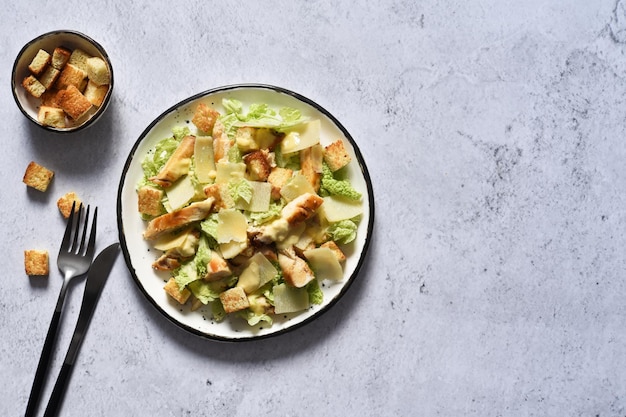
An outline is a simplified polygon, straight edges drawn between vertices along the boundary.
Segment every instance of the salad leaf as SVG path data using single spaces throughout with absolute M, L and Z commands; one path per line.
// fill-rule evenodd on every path
M 204 280 L 200 279 L 189 283 L 188 287 L 192 294 L 205 305 L 218 299 L 219 299 L 219 295 L 223 290 L 223 289 L 214 285 L 210 282 Z
M 300 157 L 298 151 L 290 154 L 283 154 L 281 150 L 280 151 L 281 146 L 276 146 L 274 150 L 276 164 L 278 167 L 291 169 L 294 171 L 300 170 Z
M 188 284 L 198 279 L 196 265 L 192 260 L 182 265 L 175 274 L 174 278 L 179 287 L 179 291 L 183 291 Z
M 268 104 L 262 103 L 254 103 L 249 106 L 246 113 L 244 112 L 243 105 L 240 101 L 232 99 L 223 99 L 222 104 L 227 112 L 220 119 L 227 129 L 227 133 L 231 138 L 234 134 L 234 130 L 238 127 L 245 126 L 269 128 L 279 131 L 286 131 L 293 127 L 306 122 L 308 118 L 303 117 L 301 113 L 298 109 L 287 107 L 280 108 L 278 112 L 271 108 Z
M 247 321 L 250 326 L 255 326 L 262 321 L 266 321 L 270 326 L 273 322 L 272 317 L 264 313 L 256 313 L 250 310 L 251 309 L 247 309 L 240 312 L 240 316 Z
M 314 279 L 306 286 L 309 298 L 309 302 L 312 304 L 321 304 L 323 301 L 323 293 L 320 287 L 317 279 Z
M 340 196 L 356 201 L 361 200 L 362 194 L 353 188 L 349 181 L 335 178 L 334 174 L 326 163 L 325 161 L 322 165 L 322 174 L 320 186 L 320 195 L 323 196 L 333 195 Z
M 196 264 L 197 276 L 201 278 L 205 276 L 207 272 L 207 266 L 211 259 L 212 255 L 211 250 L 209 246 L 207 238 L 205 236 L 201 236 L 196 253 L 192 261 Z
M 347 244 L 351 242 L 356 238 L 357 230 L 357 224 L 352 220 L 344 220 L 334 223 L 332 223 L 328 229 L 328 233 L 332 240 L 339 244 Z
M 217 213 L 212 213 L 204 220 L 200 224 L 201 230 L 204 234 L 207 239 L 207 244 L 211 249 L 215 249 L 219 246 L 217 242 L 217 233 L 218 217 Z
M 220 322 L 224 320 L 226 318 L 227 314 L 219 298 L 218 299 L 217 299 L 211 304 L 212 308 L 212 314 L 215 321 Z
M 253 212 L 249 213 L 249 218 L 254 225 L 257 226 L 279 217 L 281 216 L 281 211 L 284 205 L 282 202 L 278 202 L 272 201 L 270 203 L 269 210 L 264 212 Z
M 247 203 L 251 202 L 253 193 L 253 189 L 250 183 L 246 180 L 242 178 L 243 179 L 234 180 L 230 181 L 228 185 L 228 189 L 231 197 L 235 202 L 239 199 L 241 199 Z

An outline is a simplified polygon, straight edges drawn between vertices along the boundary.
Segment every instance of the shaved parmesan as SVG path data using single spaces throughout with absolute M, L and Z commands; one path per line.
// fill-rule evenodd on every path
M 309 193 L 316 194 L 315 190 L 311 184 L 305 176 L 297 172 L 281 189 L 280 193 L 287 201 L 291 201 L 303 194 Z
M 288 132 L 281 142 L 281 149 L 282 153 L 287 154 L 299 151 L 310 147 L 319 143 L 320 139 L 320 128 L 321 126 L 319 118 L 298 126 Z
M 295 312 L 307 309 L 309 306 L 309 298 L 306 288 L 294 288 L 283 283 L 273 287 L 275 311 L 278 314 Z
M 356 202 L 332 196 L 324 197 L 324 203 L 321 205 L 320 210 L 321 214 L 331 223 L 354 218 L 362 214 L 363 212 L 363 208 L 361 202 Z
M 154 246 L 155 249 L 163 251 L 166 251 L 173 248 L 182 247 L 185 243 L 190 234 L 192 229 L 184 230 L 186 231 L 164 234 L 163 236 L 159 237 Z
M 248 204 L 243 199 L 238 199 L 236 206 L 237 208 L 253 212 L 264 212 L 269 210 L 269 207 L 271 198 L 272 186 L 270 183 L 257 181 L 248 181 L 252 188 L 252 196 L 251 200 Z
M 343 270 L 337 258 L 329 247 L 321 247 L 304 251 L 303 253 L 307 260 L 317 279 L 320 280 L 328 279 L 337 281 L 343 279 Z
M 197 178 L 200 183 L 208 183 L 212 181 L 215 176 L 216 166 L 214 161 L 213 140 L 211 136 L 197 136 L 194 147 L 195 172 Z
M 246 242 L 247 238 L 247 220 L 244 214 L 238 210 L 230 209 L 219 211 L 217 216 L 218 220 L 217 229 L 217 243 L 241 242 Z
M 168 198 L 170 211 L 176 210 L 188 204 L 195 195 L 195 188 L 191 180 L 190 176 L 186 175 L 175 183 L 165 191 Z
M 244 177 L 246 169 L 245 163 L 237 163 L 225 162 L 221 161 L 216 164 L 216 183 L 227 183 L 234 179 L 240 179 Z
M 231 259 L 237 256 L 247 248 L 247 241 L 241 242 L 232 241 L 227 243 L 223 243 L 219 245 L 219 248 L 223 258 L 226 259 Z

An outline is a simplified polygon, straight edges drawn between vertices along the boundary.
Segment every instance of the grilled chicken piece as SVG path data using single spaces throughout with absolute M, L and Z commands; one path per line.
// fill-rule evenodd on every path
M 181 245 L 169 249 L 155 261 L 152 265 L 154 269 L 164 271 L 170 271 L 178 268 L 183 260 L 194 256 L 198 246 L 200 238 L 200 230 L 191 230 L 187 235 L 187 237 Z
M 177 180 L 188 173 L 192 155 L 194 154 L 195 136 L 187 136 L 182 139 L 180 144 L 158 174 L 154 177 L 150 178 L 150 180 L 164 188 L 168 188 Z
M 203 278 L 204 280 L 209 281 L 216 281 L 229 276 L 233 274 L 227 262 L 216 252 L 212 251 L 211 255 L 211 259 L 207 265 L 207 274 Z
M 294 227 L 314 216 L 317 210 L 323 202 L 323 198 L 311 193 L 304 193 L 287 204 L 281 211 L 281 218 L 277 219 L 266 225 L 258 226 L 250 226 L 248 229 L 248 235 L 253 245 L 257 245 L 268 244 L 272 242 L 279 242 L 285 239 Z
M 145 240 L 151 240 L 155 239 L 164 233 L 172 231 L 191 223 L 205 219 L 211 211 L 214 200 L 213 198 L 207 198 L 206 200 L 193 203 L 188 206 L 160 216 L 153 219 L 149 222 L 144 233 Z
M 315 278 L 314 274 L 306 261 L 296 255 L 295 250 L 292 248 L 279 251 L 278 256 L 278 261 L 283 273 L 285 281 L 290 285 L 298 288 L 302 288 Z
M 319 192 L 322 171 L 323 155 L 324 157 L 323 148 L 321 145 L 316 145 L 300 151 L 301 172 L 305 176 L 316 192 Z
M 216 163 L 222 160 L 228 160 L 228 153 L 233 144 L 233 142 L 228 136 L 225 130 L 225 127 L 221 121 L 217 120 L 214 125 L 212 134 L 213 138 L 214 158 Z
M 315 194 L 310 193 L 306 193 L 297 197 L 286 205 L 281 212 L 281 217 L 285 219 L 291 226 L 311 218 L 324 201 L 322 198 Z

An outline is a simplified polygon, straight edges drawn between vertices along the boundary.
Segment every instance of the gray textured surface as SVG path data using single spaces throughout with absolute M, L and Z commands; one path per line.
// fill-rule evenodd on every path
M 96 6 L 63 0 L 35 15 L 40 3 L 26 0 L 5 5 L 0 29 L 2 150 L 0 157 L 3 175 L 0 199 L 5 206 L 0 222 L 4 271 L 0 286 L 0 416 L 22 415 L 61 279 L 51 258 L 52 275 L 47 279 L 25 277 L 21 251 L 41 247 L 55 254 L 64 225 L 55 207 L 56 198 L 71 189 L 100 207 L 100 247 L 117 239 L 115 203 L 119 174 L 133 142 L 154 118 L 177 101 L 212 87 L 241 81 L 281 85 L 316 100 L 339 119 L 359 143 L 374 182 L 377 218 L 370 260 L 348 295 L 323 318 L 291 334 L 260 342 L 230 345 L 202 340 L 172 327 L 142 299 L 120 259 L 100 302 L 74 372 L 63 416 L 140 416 L 469 415 L 482 416 L 539 415 L 622 416 L 626 414 L 626 311 L 624 295 L 626 112 L 626 3 L 619 1 L 407 1 L 346 3 L 273 1 L 242 7 L 240 2 L 101 2 Z M 29 125 L 16 108 L 9 90 L 11 66 L 20 46 L 40 33 L 59 28 L 82 30 L 107 48 L 115 67 L 116 93 L 107 115 L 93 128 L 70 137 L 49 135 Z M 30 159 L 56 170 L 56 178 L 46 195 L 26 189 L 20 179 Z M 81 291 L 71 291 L 60 342 L 64 353 L 79 307 Z M 53 376 L 64 354 L 58 351 Z

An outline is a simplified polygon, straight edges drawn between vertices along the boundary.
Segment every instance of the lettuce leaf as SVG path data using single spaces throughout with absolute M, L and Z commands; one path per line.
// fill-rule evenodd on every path
M 240 199 L 244 201 L 249 204 L 252 199 L 253 193 L 253 189 L 250 183 L 246 180 L 242 178 L 237 180 L 231 180 L 228 185 L 228 188 L 230 195 L 234 202 L 236 202 Z
M 314 279 L 308 283 L 306 287 L 308 294 L 310 303 L 320 305 L 323 301 L 324 295 L 320 287 L 317 279 Z
M 349 181 L 341 179 L 337 179 L 325 161 L 322 165 L 322 175 L 320 185 L 320 195 L 323 196 L 333 195 L 340 196 L 356 201 L 361 200 L 362 194 L 353 188 Z
M 357 232 L 357 224 L 352 220 L 344 220 L 337 222 L 330 225 L 327 232 L 332 240 L 339 244 L 347 244 L 351 242 L 356 238 Z
M 213 283 L 200 279 L 189 283 L 188 287 L 192 294 L 205 305 L 218 299 L 221 291 L 223 291 L 223 288 L 213 285 Z
M 280 202 L 271 201 L 270 203 L 268 211 L 262 212 L 250 212 L 248 216 L 253 225 L 258 226 L 265 223 L 269 221 L 280 217 L 282 209 L 284 206 L 284 204 Z
M 219 246 L 217 242 L 217 233 L 218 217 L 217 213 L 211 213 L 207 218 L 200 223 L 200 228 L 207 240 L 207 244 L 211 249 L 215 249 Z

